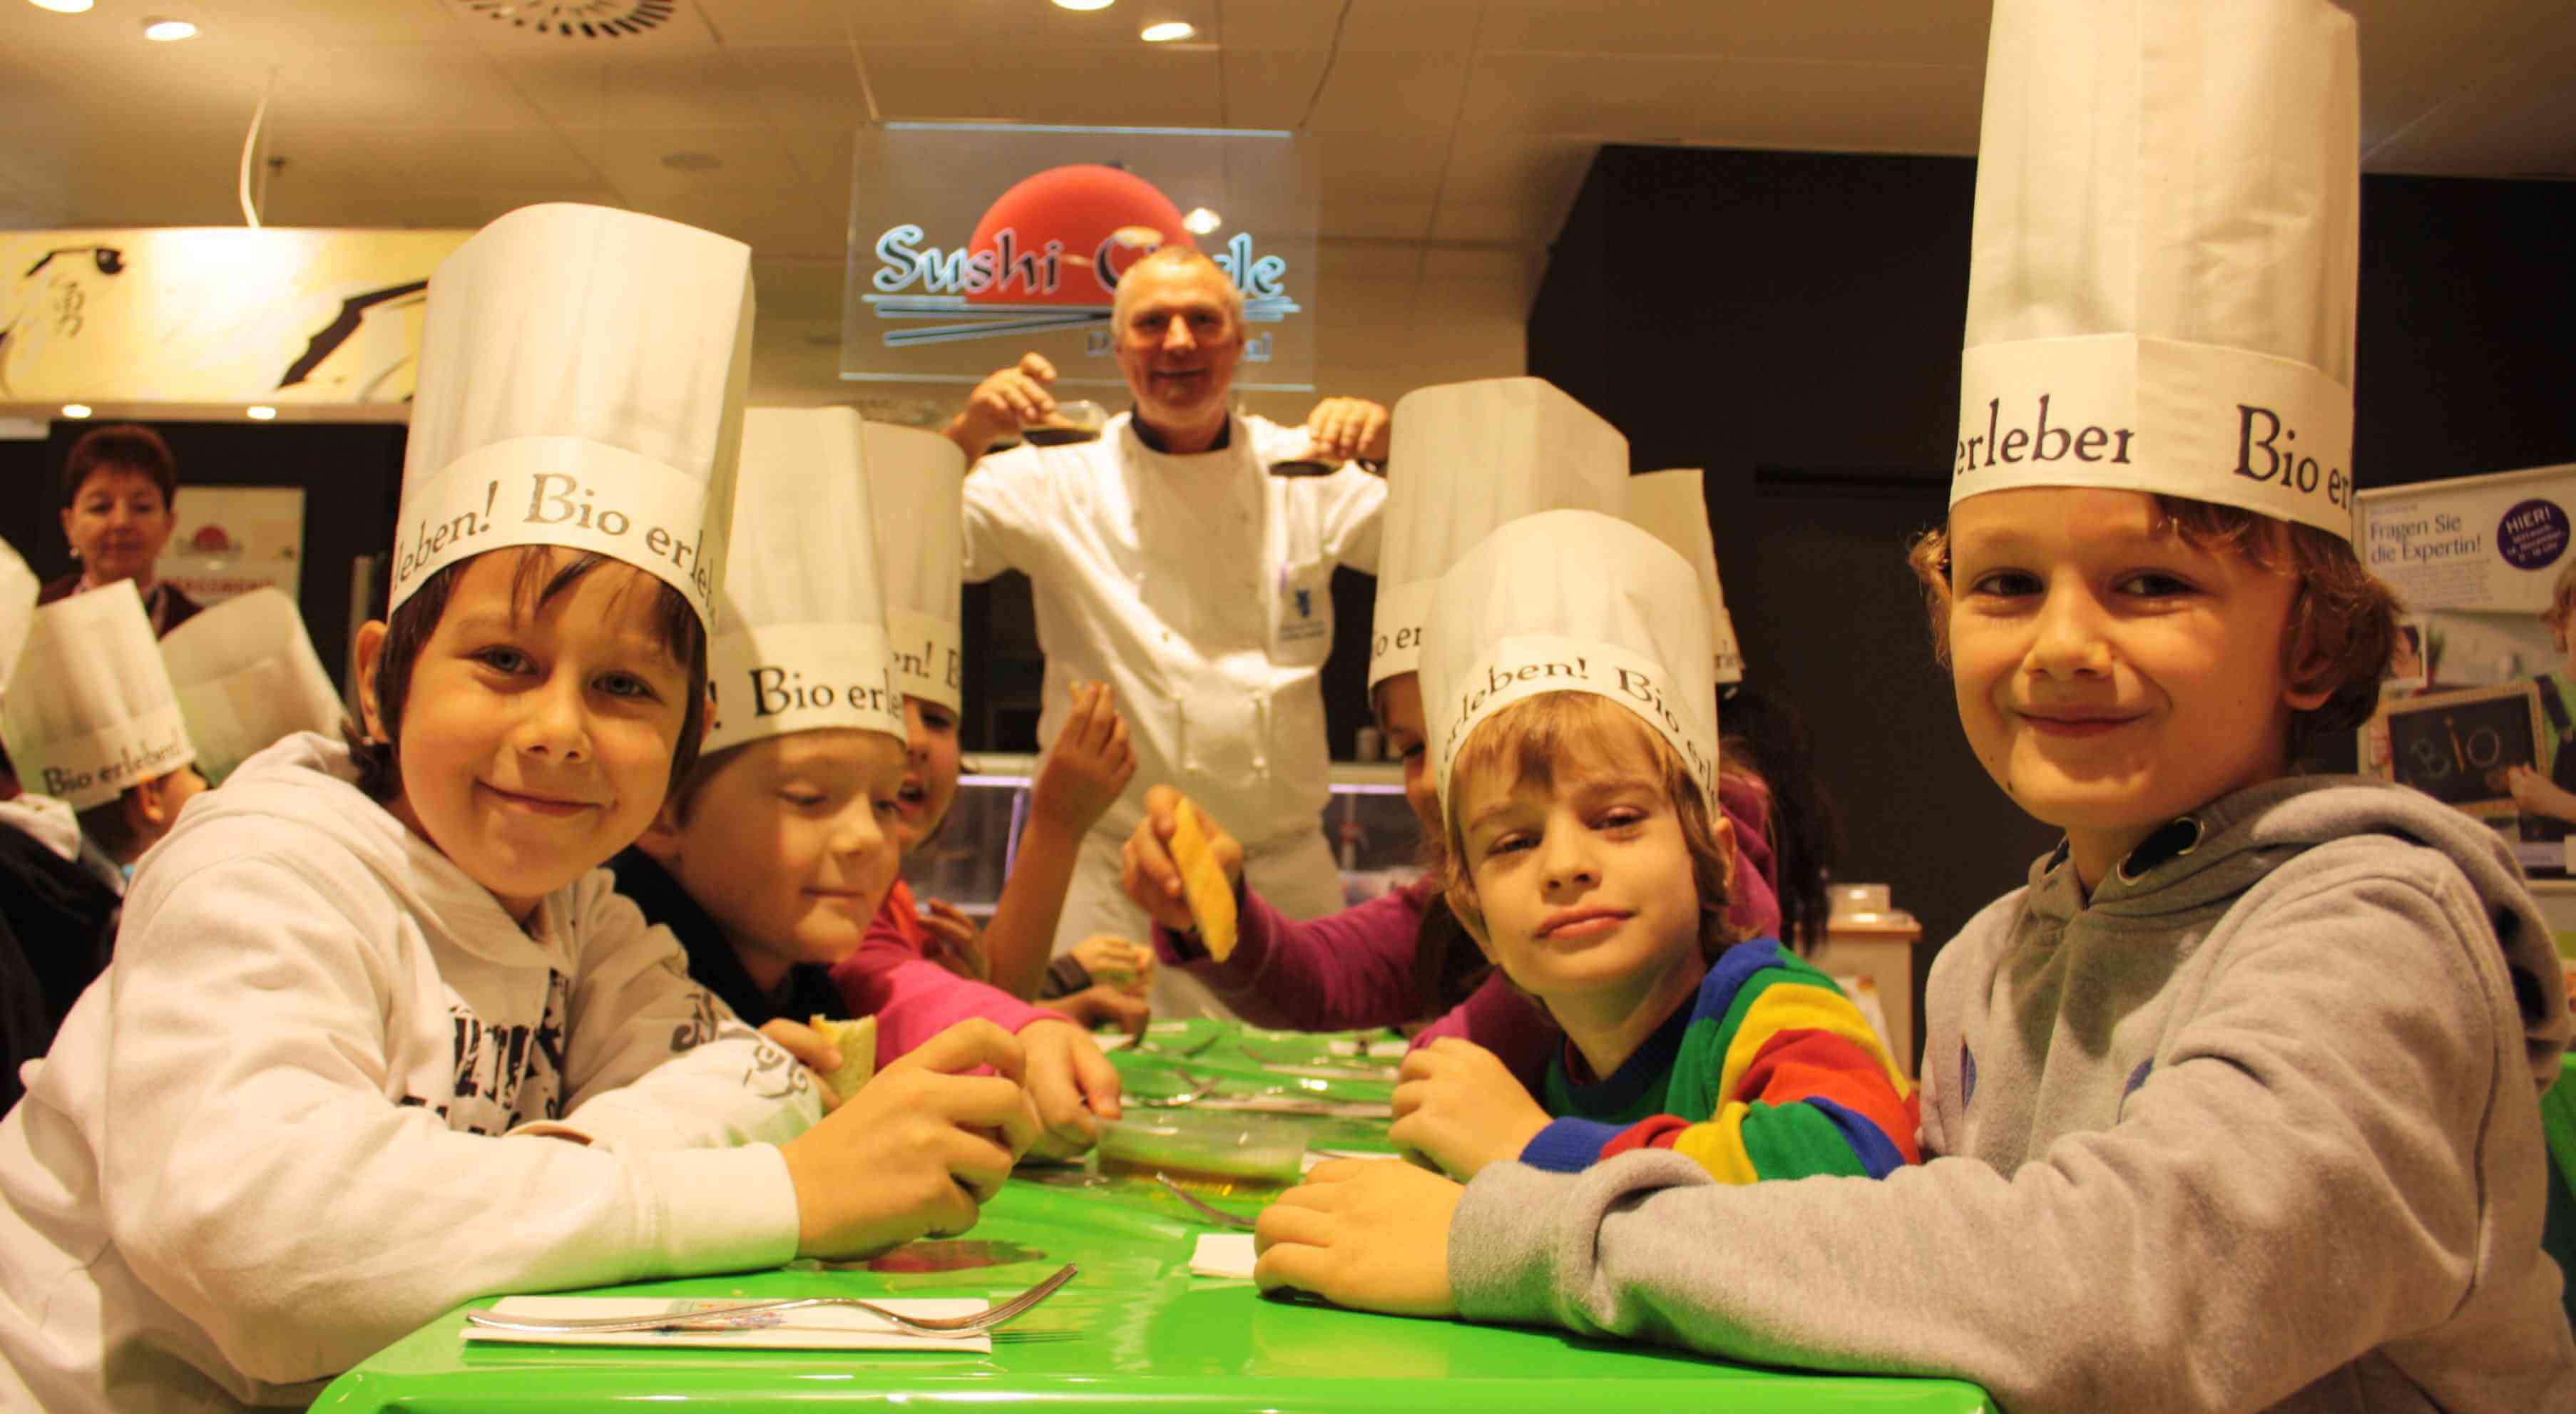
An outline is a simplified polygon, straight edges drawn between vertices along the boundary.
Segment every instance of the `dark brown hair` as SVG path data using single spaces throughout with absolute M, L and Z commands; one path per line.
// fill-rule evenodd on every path
M 1692 865 L 1700 915 L 1700 946 L 1703 957 L 1710 961 L 1742 937 L 1727 918 L 1734 850 L 1719 846 L 1708 799 L 1672 746 L 1625 707 L 1596 693 L 1559 691 L 1539 694 L 1510 704 L 1476 727 L 1451 767 L 1450 788 L 1454 800 L 1460 778 L 1474 772 L 1507 770 L 1518 783 L 1550 788 L 1557 768 L 1606 756 L 1642 754 L 1654 765 L 1664 792 L 1674 807 Z M 1483 930 L 1457 812 L 1451 809 L 1444 827 L 1448 864 L 1445 874 L 1445 898 L 1461 923 Z
M 2179 496 L 2156 494 L 2156 530 L 2172 532 L 2193 549 L 2210 554 L 2233 553 L 2264 572 L 2290 576 L 2298 582 L 2282 647 L 2283 668 L 2293 691 L 2329 693 L 2318 707 L 2292 712 L 2286 750 L 2294 761 L 2326 734 L 2357 728 L 2371 716 L 2395 646 L 2401 607 L 2393 591 L 2364 568 L 2347 539 L 2309 525 L 2291 523 L 2257 512 Z M 1924 531 L 1909 547 L 1908 558 L 1924 591 L 1936 659 L 1948 665 L 1948 618 L 1952 600 L 1950 549 L 1945 527 Z
M 147 426 L 128 423 L 96 427 L 76 440 L 66 457 L 61 486 L 62 507 L 71 508 L 89 477 L 100 470 L 137 472 L 149 478 L 160 491 L 166 506 L 174 501 L 177 484 L 175 459 L 164 440 Z
M 539 545 L 495 552 L 517 555 L 511 591 L 515 614 L 523 618 L 533 614 L 603 565 L 623 569 L 655 593 L 653 628 L 674 661 L 688 665 L 685 716 L 673 755 L 669 787 L 675 791 L 690 779 L 698 755 L 706 709 L 708 663 L 705 631 L 693 607 L 675 588 L 615 558 L 591 552 L 568 552 L 572 558 L 558 566 L 552 547 Z M 401 794 L 399 747 L 401 721 L 418 657 L 433 635 L 464 571 L 479 555 L 457 561 L 438 570 L 391 615 L 377 661 L 375 697 L 385 740 L 368 739 L 360 723 L 344 728 L 357 767 L 359 787 L 379 802 L 389 802 Z

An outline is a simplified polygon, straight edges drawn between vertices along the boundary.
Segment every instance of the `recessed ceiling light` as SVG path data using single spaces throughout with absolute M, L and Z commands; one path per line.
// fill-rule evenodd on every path
M 278 415 L 278 411 L 274 406 L 255 405 L 245 408 L 246 416 L 255 421 L 273 421 Z
M 62 405 L 61 412 L 64 417 L 70 419 L 85 419 L 93 416 L 93 409 L 89 405 L 76 403 Z
M 1192 209 L 1183 219 L 1184 228 L 1194 235 L 1206 235 L 1220 228 L 1223 223 L 1220 215 L 1212 210 L 1203 206 Z
M 161 42 L 175 42 L 195 37 L 199 32 L 198 26 L 191 21 L 171 18 L 149 18 L 144 22 L 143 34 L 146 39 Z
M 86 12 L 92 8 L 94 0 L 29 0 L 39 8 L 59 13 L 74 14 Z
M 1166 21 L 1147 25 L 1139 34 L 1145 42 L 1156 43 L 1172 42 L 1189 39 L 1196 33 L 1195 26 L 1185 21 Z
M 1052 0 L 1058 7 L 1076 11 L 1093 11 L 1106 8 L 1115 0 Z

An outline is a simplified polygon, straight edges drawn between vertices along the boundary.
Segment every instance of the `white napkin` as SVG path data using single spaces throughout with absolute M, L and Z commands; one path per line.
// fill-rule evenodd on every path
M 461 1323 L 465 1341 L 703 1349 L 718 1348 L 767 1349 L 904 1350 L 991 1353 L 989 1334 L 960 1338 L 927 1337 L 901 1333 L 877 1317 L 855 1307 L 804 1307 L 776 1315 L 776 1324 L 736 1328 L 569 1333 L 516 1332 Z M 680 1314 L 694 1309 L 765 1298 L 748 1296 L 703 1300 L 549 1296 L 508 1297 L 491 1307 L 495 1315 L 542 1320 Z M 877 1303 L 912 1318 L 969 1316 L 987 1309 L 989 1302 L 968 1298 L 924 1299 L 881 1299 Z M 1247 1238 L 1246 1274 L 1250 1265 Z
M 1209 1233 L 1199 1235 L 1189 1265 L 1191 1275 L 1226 1278 L 1247 1279 L 1253 1277 L 1256 1260 L 1254 1235 L 1249 1233 Z

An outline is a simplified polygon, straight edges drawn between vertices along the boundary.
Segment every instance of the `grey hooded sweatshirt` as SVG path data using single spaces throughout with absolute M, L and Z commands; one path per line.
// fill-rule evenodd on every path
M 1983 910 L 1939 956 L 1929 984 L 1922 1165 L 1877 1182 L 1832 1177 L 1722 1188 L 1686 1157 L 1660 1152 L 1626 1155 L 1572 1176 L 1498 1163 L 1469 1184 L 1450 1233 L 1450 1273 L 1462 1314 L 1477 1320 L 1544 1323 L 1805 1368 L 1949 1375 L 1979 1382 L 2010 1411 L 2351 1410 L 2505 1414 L 2576 1410 L 2576 1346 L 2559 1303 L 2560 1274 L 2539 1248 L 2549 1172 L 2536 1102 L 2572 1032 L 2561 961 L 2515 864 L 2491 830 L 2414 792 L 2376 783 L 2305 777 L 2226 796 L 2145 843 L 2087 898 L 2062 850 L 2034 865 L 2028 884 Z

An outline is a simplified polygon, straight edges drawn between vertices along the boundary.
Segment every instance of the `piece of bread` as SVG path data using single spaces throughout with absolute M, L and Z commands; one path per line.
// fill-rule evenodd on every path
M 1237 939 L 1237 915 L 1233 892 L 1197 819 L 1197 808 L 1185 800 L 1175 814 L 1175 828 L 1169 842 L 1170 854 L 1182 877 L 1184 894 L 1203 946 L 1211 958 L 1222 961 L 1229 957 Z
M 873 1077 L 876 1068 L 877 1022 L 874 1016 L 848 1021 L 833 1020 L 816 1013 L 809 1018 L 809 1027 L 827 1036 L 841 1052 L 844 1064 L 836 1071 L 823 1077 L 840 1101 L 847 1102 Z

